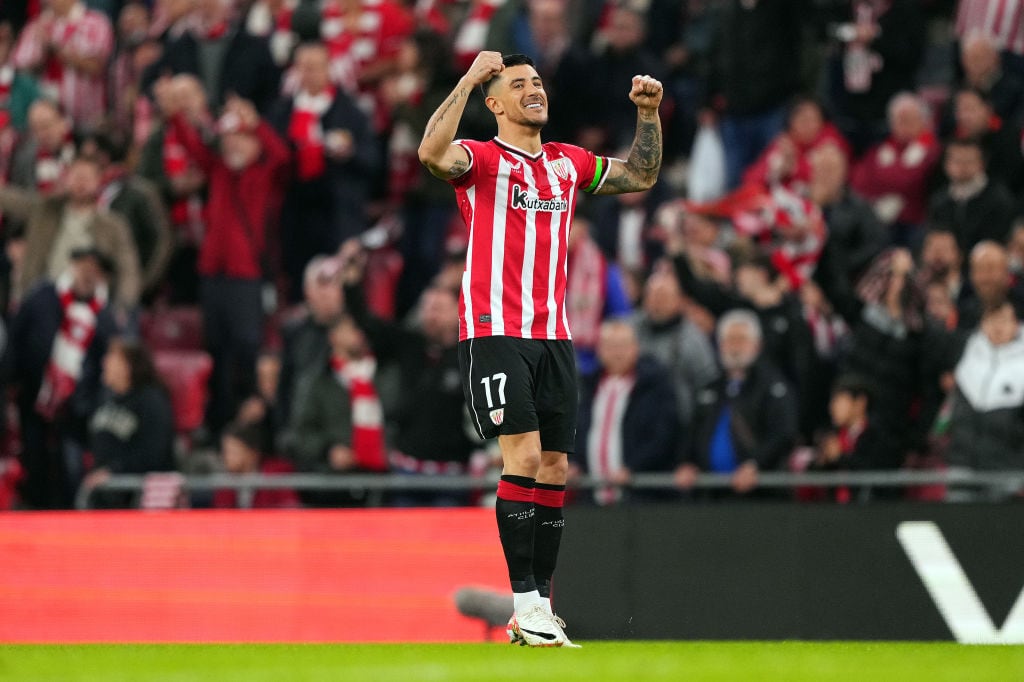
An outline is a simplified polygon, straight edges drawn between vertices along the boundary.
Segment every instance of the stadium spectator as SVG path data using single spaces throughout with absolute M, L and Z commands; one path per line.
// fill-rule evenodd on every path
M 67 168 L 75 155 L 71 124 L 57 103 L 47 99 L 38 99 L 30 105 L 27 113 L 28 125 L 28 135 L 21 138 L 14 151 L 10 169 L 10 184 L 15 186 L 45 194 L 52 194 L 59 189 Z
M 878 426 L 873 416 L 872 391 L 869 383 L 854 375 L 845 375 L 838 378 L 833 387 L 829 407 L 833 430 L 825 435 L 818 445 L 816 456 L 811 468 L 817 470 L 855 469 L 878 470 L 899 468 L 903 462 L 902 453 L 892 447 L 893 441 Z M 849 491 L 837 490 L 837 501 L 847 501 Z
M 731 474 L 734 493 L 747 494 L 757 488 L 759 471 L 778 469 L 784 463 L 796 441 L 799 409 L 794 392 L 785 379 L 761 353 L 761 325 L 756 314 L 748 310 L 731 310 L 719 319 L 717 329 L 718 353 L 723 372 L 721 377 L 698 392 L 696 418 L 675 473 L 676 485 L 685 490 L 691 490 L 700 471 Z
M 300 471 L 339 474 L 361 472 L 381 472 L 387 469 L 382 408 L 374 381 L 377 368 L 376 359 L 370 352 L 365 335 L 350 316 L 343 315 L 334 322 L 329 330 L 330 358 L 304 390 L 296 395 L 287 431 L 284 435 L 283 452 L 293 460 Z M 335 493 L 307 494 L 302 497 L 305 502 L 314 506 L 346 506 L 365 504 L 365 492 L 361 488 Z
M 902 93 L 890 100 L 888 108 L 889 138 L 868 150 L 853 168 L 850 181 L 851 187 L 861 195 L 872 202 L 879 217 L 890 229 L 890 242 L 905 246 L 917 247 L 923 235 L 922 225 L 925 219 L 929 187 L 942 151 L 931 129 L 930 115 L 926 103 L 914 94 Z
M 671 471 L 678 456 L 678 445 L 682 432 L 673 384 L 665 367 L 649 356 L 642 356 L 635 330 L 628 320 L 611 320 L 602 324 L 597 350 L 600 370 L 582 380 L 576 448 L 570 463 L 578 472 L 586 472 L 613 485 L 599 487 L 594 492 L 594 501 L 603 505 L 616 503 L 628 498 L 635 501 L 662 496 L 636 491 L 628 493 L 621 486 L 627 485 L 634 473 Z
M 279 204 L 279 191 L 290 151 L 271 126 L 260 118 L 253 104 L 242 99 L 231 99 L 218 123 L 219 145 L 216 149 L 206 144 L 180 108 L 172 111 L 171 124 L 175 135 L 209 180 L 208 228 L 199 252 L 200 298 L 203 314 L 205 343 L 214 363 L 207 427 L 216 434 L 237 410 L 240 401 L 252 393 L 256 361 L 263 334 L 263 278 L 270 275 L 265 255 L 269 249 L 266 228 Z
M 245 16 L 244 27 L 249 34 L 266 39 L 275 64 L 280 68 L 286 67 L 293 60 L 293 51 L 300 38 L 292 26 L 293 14 L 300 1 L 296 0 L 256 0 L 249 5 Z
M 955 20 L 955 35 L 965 44 L 975 36 L 986 36 L 1001 50 L 1001 68 L 1024 79 L 1024 5 L 1016 0 L 958 0 Z
M 1004 301 L 994 304 L 984 312 L 980 327 L 970 337 L 955 372 L 956 385 L 950 422 L 950 444 L 946 455 L 948 464 L 953 467 L 963 467 L 973 470 L 1012 470 L 1024 467 L 1024 337 L 1019 319 L 1011 302 Z
M 198 0 L 197 8 L 184 25 L 188 29 L 169 32 L 162 56 L 146 70 L 142 82 L 145 89 L 150 89 L 157 79 L 164 76 L 185 73 L 194 75 L 201 81 L 212 109 L 218 109 L 233 96 L 253 102 L 259 111 L 265 112 L 278 95 L 280 75 L 269 49 L 267 39 L 252 35 L 241 28 L 233 18 L 232 0 Z
M 303 387 L 319 374 L 328 361 L 329 353 L 328 330 L 344 311 L 340 263 L 333 257 L 320 255 L 313 258 L 306 267 L 303 282 L 305 303 L 301 312 L 293 319 L 286 322 L 281 329 L 282 345 L 280 375 L 276 402 L 280 419 L 279 426 L 287 424 L 291 416 L 294 395 L 307 390 Z
M 81 485 L 90 490 L 116 474 L 140 474 L 175 470 L 174 451 L 174 416 L 170 398 L 158 375 L 148 350 L 137 341 L 115 338 L 110 341 L 102 363 L 102 382 L 105 390 L 100 404 L 89 420 L 89 442 L 87 451 L 91 456 L 92 464 Z M 100 507 L 129 507 L 132 501 L 132 494 L 108 491 L 92 496 L 94 505 Z
M 458 297 L 453 291 L 434 286 L 425 290 L 417 307 L 415 325 L 401 325 L 386 321 L 372 314 L 367 307 L 362 290 L 362 277 L 365 255 L 358 252 L 358 243 L 350 242 L 342 256 L 345 262 L 345 301 L 353 320 L 365 332 L 374 356 L 383 368 L 390 363 L 397 369 L 397 390 L 393 396 L 387 396 L 385 387 L 381 386 L 391 448 L 389 459 L 393 471 L 412 476 L 460 475 L 469 473 L 471 457 L 480 442 L 469 436 L 457 351 L 459 334 Z M 469 498 L 465 492 L 452 490 L 425 490 L 396 492 L 389 501 L 395 506 L 455 506 L 468 504 Z
M 983 94 L 991 103 L 994 113 L 1010 125 L 1020 125 L 1024 110 L 1024 74 L 1004 69 L 1001 64 L 1000 53 L 997 41 L 990 35 L 983 32 L 976 32 L 966 36 L 960 46 L 960 64 L 963 71 L 962 87 L 975 90 Z M 979 4 L 976 0 L 972 0 L 972 4 Z
M 102 174 L 102 184 L 99 192 L 98 207 L 121 217 L 129 227 L 138 253 L 141 276 L 141 291 L 153 294 L 162 281 L 172 248 L 172 237 L 166 210 L 154 186 L 146 180 L 131 172 L 124 166 L 125 154 L 124 146 L 110 135 L 103 133 L 92 133 L 84 136 L 79 145 L 79 155 L 95 161 Z
M 263 440 L 258 428 L 251 424 L 234 422 L 226 426 L 221 436 L 221 456 L 225 472 L 236 475 L 257 474 L 271 475 L 293 473 L 295 469 L 290 462 L 284 459 L 265 455 Z M 295 508 L 303 506 L 295 490 L 284 488 L 246 490 L 222 489 L 214 491 L 212 506 L 216 508 Z
M 183 74 L 170 78 L 161 79 L 154 84 L 153 90 L 161 122 L 148 137 L 140 153 L 137 173 L 157 187 L 167 207 L 174 236 L 173 252 L 167 267 L 167 294 L 172 303 L 198 303 L 198 279 L 196 273 L 198 251 L 206 230 L 206 198 L 207 178 L 197 159 L 190 154 L 170 122 L 171 116 L 179 110 L 191 125 L 207 134 L 213 129 L 213 122 L 200 81 L 190 74 Z
M 297 94 L 274 103 L 268 118 L 279 134 L 289 142 L 293 151 L 292 177 L 286 192 L 280 220 L 284 268 L 295 300 L 301 296 L 301 280 L 306 263 L 316 254 L 336 252 L 345 239 L 359 234 L 367 228 L 367 204 L 372 180 L 379 164 L 379 148 L 366 117 L 347 93 L 332 86 L 329 74 L 329 55 L 326 47 L 318 43 L 306 43 L 296 49 L 294 62 L 299 81 Z
M 264 351 L 258 358 L 256 368 L 256 391 L 241 403 L 233 423 L 251 426 L 258 430 L 261 439 L 259 452 L 269 455 L 277 451 L 278 433 L 284 422 L 279 413 L 278 397 L 281 369 L 281 358 L 276 352 Z
M 919 261 L 920 265 L 918 283 L 941 286 L 946 298 L 955 304 L 969 294 L 969 288 L 966 284 L 963 254 L 960 250 L 955 235 L 947 229 L 933 228 L 928 231 L 925 236 Z
M 959 247 L 963 253 L 969 253 L 975 245 L 984 240 L 990 240 L 1002 243 L 1007 239 L 1014 214 L 1013 200 L 1008 190 L 1000 183 L 986 175 L 984 153 L 981 143 L 976 139 L 954 139 L 948 143 L 944 157 L 944 170 L 949 182 L 948 186 L 932 195 L 927 218 L 933 224 L 946 226 L 956 235 Z
M 719 114 L 722 137 L 725 149 L 728 187 L 738 186 L 744 170 L 782 130 L 785 122 L 785 105 L 800 91 L 801 49 L 805 4 L 802 0 L 787 0 L 783 2 L 749 2 L 745 0 L 727 0 L 723 5 L 713 41 L 707 84 L 709 106 Z
M 625 316 L 632 312 L 632 307 L 627 297 L 621 271 L 614 261 L 609 261 L 591 237 L 589 221 L 575 216 L 570 231 L 568 241 L 568 277 L 566 287 L 566 313 L 572 330 L 578 370 L 581 375 L 592 374 L 597 368 L 596 348 L 602 321 L 609 318 Z
M 1024 319 L 1024 282 L 1015 279 L 1010 271 L 1008 250 L 1000 243 L 992 241 L 983 241 L 976 245 L 969 254 L 969 291 L 961 295 L 958 300 L 959 330 L 974 330 L 980 325 L 983 312 L 1003 300 L 1009 300 L 1016 310 L 1019 319 Z
M 1024 155 L 1021 148 L 1021 127 L 1013 122 L 1004 120 L 996 114 L 989 99 L 979 90 L 963 89 L 954 95 L 955 137 L 963 139 L 978 139 L 984 153 L 985 170 L 990 180 L 997 182 L 1018 193 L 1024 186 Z
M 149 36 L 151 21 L 149 8 L 141 1 L 124 2 L 117 19 L 115 49 L 108 75 L 108 125 L 114 130 L 122 131 L 127 140 L 129 131 L 134 135 L 136 113 L 141 105 L 145 111 L 149 105 L 140 101 L 143 97 L 140 92 L 141 77 L 146 68 L 159 58 L 162 48 L 159 42 Z
M 12 56 L 12 63 L 15 68 L 38 74 L 43 91 L 61 105 L 76 126 L 90 127 L 101 123 L 106 111 L 106 75 L 114 47 L 114 33 L 109 18 L 102 13 L 86 7 L 85 3 L 78 0 L 50 0 L 45 10 L 22 30 Z
M 141 283 L 137 250 L 130 230 L 122 218 L 99 208 L 98 201 L 102 177 L 98 165 L 90 159 L 78 158 L 69 165 L 64 186 L 67 191 L 49 197 L 11 187 L 0 187 L 0 206 L 9 216 L 26 222 L 25 256 L 16 290 L 16 298 L 43 278 L 55 282 L 66 270 L 72 251 L 79 248 L 95 248 L 116 265 L 116 272 L 112 280 L 112 294 L 120 315 L 133 310 L 138 303 Z
M 102 360 L 116 326 L 108 304 L 108 269 L 112 264 L 101 251 L 90 249 L 73 251 L 69 268 L 54 282 L 43 282 L 28 293 L 10 325 L 10 341 L 4 362 L 9 383 L 15 390 L 22 445 L 20 459 L 26 475 L 20 486 L 21 499 L 30 509 L 70 508 L 74 490 L 78 487 L 78 457 L 86 436 L 86 421 L 95 411 L 99 398 Z
M 689 431 L 694 415 L 697 391 L 715 380 L 719 374 L 714 350 L 707 336 L 686 315 L 687 303 L 674 273 L 666 267 L 657 267 L 645 284 L 641 308 L 632 319 L 641 353 L 658 361 L 669 374 L 679 410 L 678 421 L 684 432 Z
M 38 80 L 23 71 L 17 71 L 11 62 L 16 36 L 10 22 L 0 22 L 0 109 L 8 112 L 13 128 L 20 132 L 25 130 L 28 124 L 28 108 L 40 96 Z

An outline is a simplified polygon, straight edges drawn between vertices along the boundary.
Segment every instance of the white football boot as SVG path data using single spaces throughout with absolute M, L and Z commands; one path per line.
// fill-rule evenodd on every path
M 511 643 L 517 643 L 523 646 L 538 647 L 559 647 L 565 644 L 565 636 L 561 629 L 552 616 L 539 603 L 528 608 L 521 614 L 515 614 L 509 622 L 508 631 Z

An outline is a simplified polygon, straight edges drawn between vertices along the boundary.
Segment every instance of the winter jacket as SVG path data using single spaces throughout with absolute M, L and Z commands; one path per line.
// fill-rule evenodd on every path
M 174 433 L 174 415 L 169 396 L 161 386 L 152 385 L 133 389 L 125 395 L 109 394 L 90 419 L 91 448 L 97 468 L 104 468 L 115 473 L 143 473 L 159 471 L 170 471 L 175 469 L 173 453 Z

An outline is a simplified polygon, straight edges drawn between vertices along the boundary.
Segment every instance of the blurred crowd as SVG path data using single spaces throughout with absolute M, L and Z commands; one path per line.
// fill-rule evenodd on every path
M 426 121 L 481 49 L 533 56 L 551 103 L 545 137 L 624 158 L 637 116 L 626 95 L 633 74 L 650 74 L 664 82 L 665 161 L 660 182 L 647 193 L 582 199 L 570 242 L 567 297 L 581 380 L 581 414 L 571 471 L 610 483 L 575 495 L 584 505 L 647 499 L 762 496 L 845 502 L 869 497 L 978 498 L 972 490 L 759 490 L 759 474 L 770 470 L 1024 469 L 1024 0 L 31 0 L 0 4 L 0 196 L 3 413 L 0 449 L 0 508 L 62 508 L 115 473 L 155 473 L 141 500 L 152 507 L 182 504 L 177 472 L 482 475 L 497 464 L 492 448 L 477 439 L 467 421 L 457 360 L 458 300 L 467 238 L 450 188 L 426 174 L 415 154 Z M 459 505 L 479 503 L 478 493 L 444 488 L 376 493 L 357 487 L 335 491 L 261 490 L 243 500 L 232 490 L 190 496 L 193 506 Z M 475 97 L 462 120 L 460 136 L 487 139 L 496 134 L 492 116 Z M 647 491 L 627 485 L 640 472 L 673 472 L 675 491 Z M 708 495 L 692 489 L 699 472 L 729 474 L 732 489 Z M 97 491 L 95 502 L 109 507 L 136 503 L 124 493 Z

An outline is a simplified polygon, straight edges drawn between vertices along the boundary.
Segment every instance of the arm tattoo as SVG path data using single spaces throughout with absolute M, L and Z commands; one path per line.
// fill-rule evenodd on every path
M 460 159 L 457 159 L 448 170 L 448 177 L 454 178 L 464 174 L 468 168 L 468 163 Z
M 648 189 L 656 182 L 660 170 L 662 157 L 662 133 L 656 113 L 650 116 L 641 115 L 638 121 L 634 141 L 628 159 L 622 163 L 621 172 L 609 174 L 600 193 L 605 194 L 633 192 Z
M 446 100 L 430 122 L 430 126 L 426 133 L 426 137 L 431 137 L 435 132 L 437 127 L 443 120 L 445 116 L 463 94 L 465 94 L 463 90 L 454 90 Z

